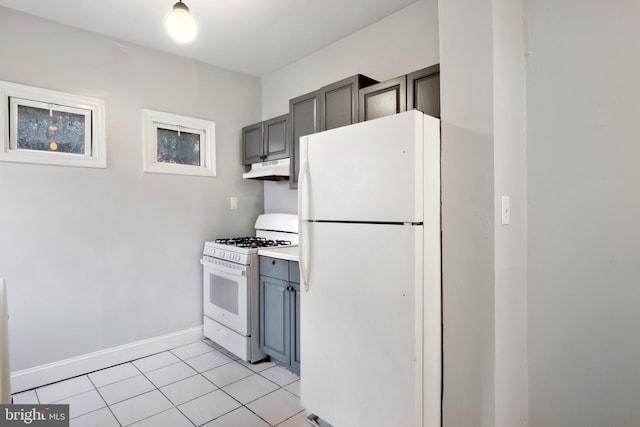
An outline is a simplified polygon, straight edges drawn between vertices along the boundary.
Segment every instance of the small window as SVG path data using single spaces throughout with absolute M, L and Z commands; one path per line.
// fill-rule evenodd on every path
M 105 168 L 106 164 L 106 156 L 104 130 L 104 101 L 65 93 L 4 82 L 0 82 L 2 100 L 0 125 L 2 142 L 0 146 L 0 160 L 4 161 Z
M 209 176 L 216 176 L 214 122 L 210 121 L 149 110 L 143 110 L 144 134 L 143 138 L 144 168 L 146 172 Z

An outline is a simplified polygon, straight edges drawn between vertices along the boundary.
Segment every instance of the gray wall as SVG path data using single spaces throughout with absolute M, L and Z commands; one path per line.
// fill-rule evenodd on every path
M 442 151 L 442 204 L 443 320 L 444 382 L 443 405 L 443 426 L 450 427 L 494 426 L 495 420 L 494 364 L 495 360 L 494 305 L 494 217 L 493 86 L 492 15 L 491 0 L 439 0 L 439 9 L 441 79 Z
M 525 426 L 528 421 L 528 405 L 526 320 L 526 200 L 525 87 L 522 0 L 488 0 L 478 1 L 440 0 L 440 26 L 442 125 L 443 293 L 444 331 L 444 373 L 443 426 L 495 426 L 502 427 Z M 510 224 L 501 224 L 501 196 L 509 196 L 511 200 Z
M 262 78 L 262 108 L 263 120 L 288 112 L 290 99 L 317 89 L 322 86 L 355 74 L 363 74 L 380 81 L 386 80 L 439 62 L 437 0 L 421 0 L 373 24 L 267 76 Z M 265 182 L 265 212 L 297 212 L 297 191 L 288 189 L 288 183 Z
M 528 300 L 530 411 L 530 426 L 597 427 L 624 427 L 640 425 L 640 344 L 638 328 L 640 324 L 640 178 L 637 116 L 640 109 L 640 49 L 640 3 L 625 1 L 558 2 L 551 0 L 526 0 L 529 44 L 527 71 L 528 147 Z
M 528 418 L 527 293 L 527 251 L 526 134 L 526 117 L 524 35 L 523 8 L 522 0 L 492 0 L 493 54 L 494 170 L 494 206 L 495 282 L 494 299 L 495 321 L 495 426 L 500 427 L 521 427 L 527 425 Z M 501 196 L 510 196 L 510 222 L 507 226 L 501 223 Z
M 263 208 L 262 183 L 241 180 L 240 127 L 260 119 L 260 80 L 162 53 L 128 45 L 0 8 L 0 80 L 106 99 L 108 169 L 104 170 L 0 162 L 0 274 L 9 281 L 11 368 L 16 371 L 197 326 L 202 323 L 201 269 L 198 261 L 205 238 L 252 231 L 253 221 Z M 142 173 L 141 108 L 146 108 L 214 120 L 216 124 L 218 177 L 212 178 Z M 229 211 L 229 196 L 238 196 L 239 211 Z

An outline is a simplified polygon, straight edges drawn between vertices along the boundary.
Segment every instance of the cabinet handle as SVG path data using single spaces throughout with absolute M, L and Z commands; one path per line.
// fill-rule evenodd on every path
M 271 261 L 272 265 L 275 265 L 277 263 L 275 262 L 277 261 L 273 260 Z

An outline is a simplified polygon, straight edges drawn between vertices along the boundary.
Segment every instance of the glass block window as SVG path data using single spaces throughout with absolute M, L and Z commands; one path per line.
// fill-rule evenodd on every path
M 146 172 L 209 176 L 215 176 L 215 145 L 214 122 L 205 120 L 150 110 L 143 110 L 144 132 L 143 142 L 144 168 Z
M 102 168 L 106 167 L 106 156 L 104 126 L 104 101 L 86 97 L 5 82 L 0 82 L 0 139 L 0 161 L 7 161 Z

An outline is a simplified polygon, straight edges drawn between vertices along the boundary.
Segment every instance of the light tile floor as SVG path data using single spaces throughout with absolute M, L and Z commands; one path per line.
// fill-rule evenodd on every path
M 219 427 L 307 427 L 306 414 L 299 401 L 299 377 L 269 361 L 256 364 L 246 363 L 209 340 L 204 340 L 150 356 L 13 395 L 15 404 L 52 403 L 70 404 L 71 427 L 190 427 L 194 426 Z

